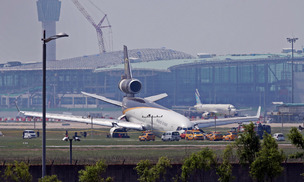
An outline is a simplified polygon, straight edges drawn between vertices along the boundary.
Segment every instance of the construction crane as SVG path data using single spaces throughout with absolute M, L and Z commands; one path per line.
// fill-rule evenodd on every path
M 78 0 L 72 0 L 72 1 L 77 8 L 83 15 L 94 27 L 95 28 L 97 33 L 98 43 L 100 53 L 105 53 L 106 51 L 103 34 L 102 28 L 107 28 L 111 30 L 111 26 L 107 18 L 107 17 L 106 13 L 101 20 L 100 20 L 98 24 L 96 24 L 92 17 L 89 14 L 85 9 L 79 2 Z M 105 19 L 107 24 L 108 25 L 103 25 L 104 22 L 105 24 Z

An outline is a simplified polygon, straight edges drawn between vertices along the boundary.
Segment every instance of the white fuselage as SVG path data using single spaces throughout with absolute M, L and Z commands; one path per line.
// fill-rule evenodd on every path
M 144 128 L 148 130 L 152 130 L 155 134 L 159 136 L 163 133 L 167 131 L 175 131 L 180 130 L 193 129 L 194 125 L 189 119 L 182 115 L 174 111 L 164 108 L 151 107 L 147 107 L 143 106 L 144 107 L 134 107 L 128 108 L 123 111 L 128 121 L 135 123 L 142 124 Z
M 237 114 L 236 109 L 233 105 L 229 104 L 196 104 L 194 107 L 198 112 L 203 113 L 215 113 L 221 115 L 231 116 L 235 116 Z

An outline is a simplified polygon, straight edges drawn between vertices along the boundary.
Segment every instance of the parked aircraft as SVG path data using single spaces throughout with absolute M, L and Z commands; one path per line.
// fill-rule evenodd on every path
M 197 88 L 195 93 L 196 101 L 196 105 L 194 105 L 194 109 L 195 108 L 197 112 L 202 113 L 203 118 L 204 117 L 208 117 L 212 114 L 225 116 L 228 117 L 232 117 L 237 115 L 237 111 L 235 107 L 233 105 L 229 104 L 202 104 L 201 100 L 200 99 L 200 95 L 198 90 Z
M 193 122 L 183 115 L 162 106 L 154 102 L 168 96 L 164 93 L 144 98 L 135 97 L 135 94 L 139 93 L 142 87 L 142 83 L 137 79 L 133 78 L 129 60 L 128 57 L 127 47 L 124 45 L 124 73 L 118 85 L 119 89 L 126 94 L 122 101 L 113 100 L 105 97 L 94 94 L 83 92 L 82 93 L 87 96 L 92 97 L 117 106 L 122 107 L 122 115 L 117 119 L 88 118 L 84 118 L 80 116 L 76 116 L 60 114 L 55 114 L 47 113 L 46 118 L 58 119 L 93 124 L 111 127 L 111 137 L 113 132 L 125 130 L 126 131 L 131 129 L 143 131 L 148 130 L 152 130 L 155 134 L 159 136 L 166 131 L 178 131 L 183 132 L 184 130 L 188 130 L 198 128 L 198 124 L 203 123 L 203 127 L 207 127 L 214 126 L 214 122 L 210 120 L 211 121 L 200 120 L 202 121 Z M 260 113 L 260 107 L 256 116 L 233 118 L 225 118 L 217 120 L 217 125 L 221 125 L 226 124 L 243 121 L 258 121 Z M 25 111 L 18 111 L 27 116 L 42 117 L 42 113 Z

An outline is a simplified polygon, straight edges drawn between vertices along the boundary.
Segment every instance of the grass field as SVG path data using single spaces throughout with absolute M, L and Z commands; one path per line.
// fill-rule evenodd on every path
M 233 142 L 223 141 L 188 141 L 182 140 L 178 142 L 163 142 L 160 138 L 156 138 L 156 141 L 144 142 L 139 142 L 138 139 L 140 132 L 135 131 L 129 132 L 130 138 L 123 139 L 119 138 L 107 138 L 106 136 L 109 130 L 108 128 L 103 128 L 91 130 L 86 128 L 84 129 L 70 129 L 69 132 L 70 136 L 74 135 L 74 132 L 80 133 L 86 131 L 88 135 L 86 138 L 82 137 L 80 142 L 73 141 L 73 163 L 82 164 L 90 164 L 94 163 L 98 160 L 103 159 L 109 164 L 135 164 L 143 159 L 149 159 L 154 162 L 156 162 L 160 156 L 166 156 L 171 159 L 172 163 L 182 163 L 183 159 L 192 153 L 200 150 L 204 147 L 208 147 L 214 150 L 219 157 L 226 145 Z M 36 164 L 41 164 L 42 146 L 42 134 L 40 129 L 40 137 L 33 139 L 22 139 L 22 135 L 23 129 L 1 129 L 4 136 L 0 138 L 0 163 L 11 163 L 15 160 L 29 162 L 31 165 Z M 46 160 L 47 164 L 69 164 L 69 142 L 62 141 L 62 139 L 65 135 L 65 129 L 47 129 L 47 139 L 46 143 L 47 147 L 46 154 Z M 297 150 L 292 146 L 279 145 L 287 155 L 292 153 Z M 286 137 L 291 127 L 284 127 L 283 132 Z M 228 128 L 217 128 L 217 131 L 224 133 L 230 129 Z M 281 132 L 281 127 L 273 128 L 272 129 L 272 133 Z M 286 140 L 278 144 L 290 144 L 290 141 Z M 207 128 L 203 131 L 213 131 L 213 128 Z

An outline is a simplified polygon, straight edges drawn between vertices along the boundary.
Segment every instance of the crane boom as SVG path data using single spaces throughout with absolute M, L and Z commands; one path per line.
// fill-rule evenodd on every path
M 72 0 L 72 1 L 75 5 L 77 8 L 89 22 L 95 27 L 97 26 L 92 18 L 84 8 L 79 2 L 78 0 Z
M 102 18 L 98 24 L 96 24 L 92 17 L 89 14 L 85 9 L 79 2 L 78 0 L 72 0 L 72 1 L 77 8 L 83 15 L 87 20 L 88 21 L 93 25 L 96 30 L 97 33 L 98 43 L 100 53 L 105 53 L 106 51 L 104 41 L 103 35 L 102 28 L 111 28 L 111 25 L 102 26 L 102 23 L 103 25 L 105 19 L 107 19 L 107 15 L 105 14 L 103 18 Z

